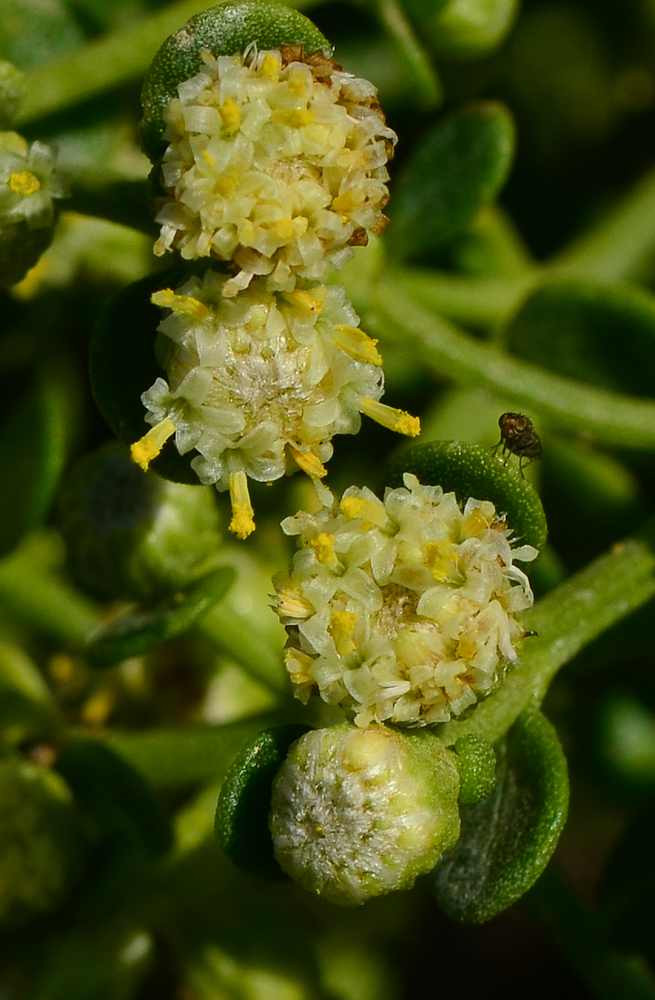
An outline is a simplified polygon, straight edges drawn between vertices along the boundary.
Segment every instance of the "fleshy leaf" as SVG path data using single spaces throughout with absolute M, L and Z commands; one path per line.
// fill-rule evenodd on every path
M 185 25 L 166 39 L 154 59 L 142 89 L 143 118 L 140 124 L 141 143 L 145 153 L 154 163 L 165 149 L 163 134 L 165 129 L 164 110 L 172 98 L 177 96 L 178 84 L 196 75 L 202 67 L 202 52 L 208 48 L 214 56 L 240 54 L 253 42 L 261 49 L 276 49 L 285 44 L 302 44 L 307 54 L 318 51 L 331 55 L 332 47 L 318 29 L 303 14 L 275 2 L 263 4 L 256 0 L 231 0 L 200 12 Z
M 439 904 L 448 916 L 460 922 L 477 923 L 488 921 L 518 900 L 536 881 L 553 853 L 566 818 L 569 792 L 566 761 L 557 734 L 549 722 L 539 711 L 531 710 L 520 716 L 507 735 L 506 741 L 498 750 L 498 777 L 494 794 L 477 805 L 461 807 L 462 831 L 459 841 L 433 873 L 434 887 Z
M 287 878 L 274 857 L 272 839 L 268 825 L 268 816 L 271 806 L 272 783 L 292 744 L 310 728 L 300 724 L 288 724 L 272 727 L 260 733 L 242 749 L 227 774 L 218 802 L 215 821 L 215 833 L 223 849 L 234 865 L 261 879 L 270 880 L 283 880 Z
M 436 441 L 414 446 L 400 453 L 387 467 L 385 485 L 394 488 L 402 486 L 404 472 L 414 473 L 422 484 L 439 485 L 447 492 L 454 492 L 462 505 L 469 498 L 492 501 L 498 513 L 507 515 L 507 523 L 514 531 L 516 539 L 541 549 L 546 541 L 547 531 L 545 515 L 538 495 L 530 483 L 519 476 L 513 468 L 505 465 L 480 446 L 458 441 Z
M 151 610 L 140 612 L 129 612 L 106 626 L 89 640 L 85 650 L 87 661 L 91 667 L 105 668 L 129 658 L 146 653 L 164 642 L 178 637 L 188 630 L 207 613 L 226 594 L 234 579 L 235 573 L 231 567 L 220 567 L 197 582 L 183 596 Z
M 655 297 L 642 289 L 625 285 L 603 285 L 589 281 L 567 279 L 548 283 L 534 291 L 514 317 L 505 333 L 507 347 L 512 353 L 558 374 L 613 391 L 648 397 L 655 397 L 655 387 L 652 374 L 655 369 Z
M 453 113 L 426 135 L 397 180 L 391 207 L 390 250 L 403 257 L 418 258 L 442 246 L 465 227 L 479 208 L 493 199 L 505 181 L 512 162 L 514 147 L 514 125 L 508 110 L 499 102 L 469 104 Z

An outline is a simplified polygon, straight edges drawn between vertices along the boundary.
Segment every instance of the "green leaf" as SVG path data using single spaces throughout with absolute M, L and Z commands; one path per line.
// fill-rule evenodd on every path
M 109 624 L 90 638 L 85 650 L 88 664 L 92 667 L 105 668 L 134 656 L 142 655 L 165 642 L 181 636 L 200 620 L 227 592 L 236 577 L 233 567 L 220 567 L 197 582 L 182 596 L 150 611 L 128 613 Z
M 488 921 L 518 900 L 536 881 L 553 853 L 566 818 L 569 792 L 566 761 L 555 730 L 540 712 L 531 710 L 523 713 L 509 731 L 505 743 L 499 747 L 498 781 L 493 795 L 478 805 L 461 808 L 462 834 L 454 849 L 434 871 L 434 887 L 439 904 L 447 915 L 457 921 L 475 923 Z
M 585 280 L 567 279 L 547 283 L 532 293 L 512 320 L 505 332 L 508 351 L 556 373 L 597 387 L 647 397 L 655 397 L 655 297 L 642 289 L 626 285 L 604 285 Z
M 59 371 L 45 370 L 37 373 L 0 423 L 0 465 L 4 482 L 12 486 L 0 491 L 0 556 L 8 553 L 19 543 L 23 536 L 41 521 L 50 507 L 67 458 L 70 441 L 71 407 L 68 381 Z
M 256 42 L 260 49 L 278 49 L 282 44 L 302 44 L 308 54 L 320 50 L 329 56 L 334 49 L 316 27 L 303 14 L 275 2 L 263 4 L 256 0 L 231 0 L 227 2 L 200 12 L 165 41 L 158 52 L 146 77 L 142 90 L 143 118 L 140 124 L 141 143 L 145 153 L 154 163 L 166 148 L 162 137 L 165 129 L 164 111 L 171 99 L 177 95 L 178 85 L 196 74 L 202 68 L 202 52 L 208 48 L 214 56 L 241 54 L 250 43 Z
M 14 63 L 22 69 L 46 63 L 55 57 L 71 50 L 80 44 L 84 37 L 72 14 L 61 0 L 2 0 L 0 7 L 0 57 Z
M 498 513 L 506 515 L 508 524 L 514 531 L 515 538 L 541 549 L 546 542 L 547 530 L 545 515 L 538 495 L 529 482 L 477 445 L 456 441 L 436 441 L 410 447 L 399 454 L 387 467 L 385 485 L 395 489 L 403 484 L 403 474 L 407 472 L 415 474 L 421 483 L 441 486 L 446 491 L 455 493 L 459 502 L 463 504 L 470 498 L 493 501 Z
M 492 200 L 504 183 L 513 159 L 514 145 L 514 126 L 509 111 L 499 102 L 473 103 L 455 112 L 427 133 L 397 180 L 394 190 L 390 248 L 401 257 L 418 258 L 442 246 L 465 227 L 478 209 Z
M 279 881 L 287 878 L 275 859 L 272 839 L 268 825 L 268 816 L 271 806 L 272 783 L 292 744 L 311 728 L 300 724 L 289 724 L 272 727 L 262 732 L 243 748 L 228 772 L 218 802 L 215 821 L 215 833 L 223 849 L 234 865 L 261 879 Z
M 460 778 L 459 801 L 464 806 L 470 806 L 478 804 L 490 796 L 494 790 L 496 783 L 496 755 L 492 745 L 486 739 L 476 734 L 472 733 L 458 739 L 454 746 L 457 757 L 457 764 Z

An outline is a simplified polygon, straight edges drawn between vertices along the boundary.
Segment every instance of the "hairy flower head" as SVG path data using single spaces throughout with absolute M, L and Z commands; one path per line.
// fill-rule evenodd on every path
M 275 576 L 276 610 L 289 635 L 285 660 L 297 696 L 304 701 L 316 692 L 328 703 L 341 706 L 358 726 L 367 726 L 372 722 L 417 725 L 440 723 L 458 715 L 497 686 L 509 664 L 517 662 L 516 643 L 525 634 L 514 613 L 531 606 L 533 598 L 526 575 L 513 562 L 534 560 L 538 551 L 529 545 L 512 546 L 511 531 L 490 502 L 469 498 L 462 511 L 453 493 L 446 493 L 438 486 L 422 486 L 414 475 L 405 474 L 405 487 L 387 491 L 383 502 L 366 488 L 349 487 L 340 502 L 322 488 L 323 506 L 316 514 L 302 512 L 281 522 L 285 533 L 299 537 L 300 550 L 295 554 L 290 573 Z
M 160 325 L 160 357 L 168 378 L 159 378 L 142 397 L 152 429 L 131 449 L 134 459 L 145 468 L 173 434 L 179 453 L 198 451 L 191 464 L 201 481 L 232 493 L 234 519 L 231 529 L 243 537 L 254 527 L 245 477 L 268 483 L 299 467 L 315 478 L 325 475 L 324 463 L 331 457 L 333 435 L 358 432 L 363 412 L 398 432 L 413 435 L 420 431 L 416 418 L 378 402 L 384 388 L 381 361 L 373 340 L 357 327 L 359 321 L 340 286 L 315 286 L 284 293 L 268 291 L 260 278 L 234 297 L 224 297 L 228 276 L 209 269 L 201 279 L 193 277 L 175 291 L 169 289 L 156 293 L 152 299 L 169 313 Z
M 305 888 L 339 905 L 358 905 L 373 896 L 410 887 L 418 876 L 433 870 L 444 852 L 453 846 L 459 834 L 458 794 L 459 780 L 454 754 L 429 732 L 406 734 L 378 726 L 359 728 L 345 724 L 328 729 L 312 730 L 294 743 L 275 780 L 269 821 L 276 857 L 282 868 Z
M 397 136 L 386 125 L 372 84 L 347 73 L 320 53 L 305 57 L 301 46 L 289 45 L 275 51 L 259 51 L 251 45 L 243 55 L 215 57 L 206 51 L 202 71 L 179 87 L 166 112 L 168 146 L 161 163 L 161 183 L 166 195 L 157 202 L 161 234 L 154 250 L 159 254 L 176 247 L 186 259 L 209 256 L 234 262 L 239 271 L 226 292 L 234 294 L 256 275 L 266 275 L 269 290 L 292 290 L 298 277 L 321 281 L 332 267 L 339 267 L 350 257 L 350 247 L 367 243 L 368 233 L 380 233 L 387 223 L 382 211 L 388 199 L 386 165 Z

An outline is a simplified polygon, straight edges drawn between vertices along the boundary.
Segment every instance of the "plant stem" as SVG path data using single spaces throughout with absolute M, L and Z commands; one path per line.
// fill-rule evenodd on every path
M 448 744 L 473 731 L 493 742 L 501 737 L 529 704 L 539 705 L 557 671 L 572 659 L 585 645 L 655 596 L 655 519 L 650 519 L 641 531 L 617 545 L 547 595 L 521 617 L 526 629 L 538 632 L 537 637 L 526 639 L 519 666 L 511 670 L 498 692 L 481 703 L 467 721 L 446 723 L 438 732 Z
M 203 0 L 178 0 L 178 2 L 159 10 L 145 18 L 89 43 L 69 54 L 26 73 L 26 96 L 16 120 L 16 126 L 22 126 L 73 106 L 101 93 L 143 76 L 148 68 L 156 52 L 167 36 L 181 27 L 194 15 L 208 6 Z M 317 0 L 286 0 L 287 6 L 302 9 L 310 8 Z
M 443 318 L 429 311 L 418 302 L 401 278 L 383 276 L 374 292 L 370 315 L 365 317 L 364 326 L 385 340 L 404 344 L 405 350 L 414 349 L 434 372 L 459 384 L 486 388 L 513 402 L 516 407 L 536 411 L 545 419 L 569 432 L 573 431 L 605 444 L 634 449 L 655 450 L 655 403 L 605 391 L 571 380 L 510 356 L 494 345 L 474 339 Z

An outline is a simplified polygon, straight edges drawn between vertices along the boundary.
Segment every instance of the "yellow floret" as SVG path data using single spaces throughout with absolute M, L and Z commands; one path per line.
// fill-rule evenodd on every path
M 13 193 L 23 195 L 32 195 L 41 189 L 41 183 L 38 177 L 28 170 L 11 174 L 8 181 L 8 186 Z

